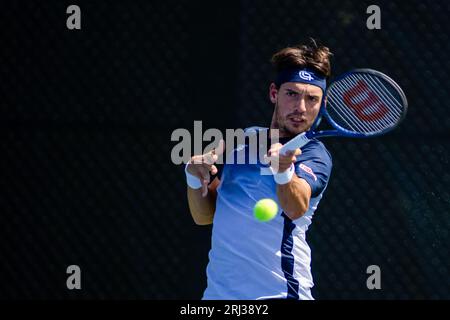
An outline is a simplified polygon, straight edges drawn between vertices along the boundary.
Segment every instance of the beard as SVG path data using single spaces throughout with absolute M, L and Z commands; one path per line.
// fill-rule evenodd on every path
M 281 115 L 279 111 L 278 102 L 275 103 L 275 108 L 274 112 L 275 116 L 275 121 L 274 126 L 273 124 L 274 129 L 279 129 L 280 137 L 293 137 L 307 130 L 308 128 L 309 127 L 304 125 L 297 127 L 289 124 L 289 121 L 287 117 L 291 115 L 285 116 Z

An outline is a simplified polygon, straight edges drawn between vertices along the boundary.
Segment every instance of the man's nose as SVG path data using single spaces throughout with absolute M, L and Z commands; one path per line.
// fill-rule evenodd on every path
M 305 100 L 303 97 L 300 97 L 297 102 L 295 106 L 295 109 L 302 113 L 306 111 L 306 107 Z

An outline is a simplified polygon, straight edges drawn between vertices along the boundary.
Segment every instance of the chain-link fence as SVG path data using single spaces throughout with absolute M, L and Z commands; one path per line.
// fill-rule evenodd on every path
M 386 73 L 400 84 L 408 97 L 410 111 L 401 126 L 387 136 L 368 140 L 330 138 L 324 141 L 333 156 L 333 172 L 326 194 L 320 204 L 307 237 L 312 249 L 312 269 L 315 280 L 314 297 L 321 299 L 379 298 L 383 299 L 450 298 L 449 263 L 450 196 L 448 191 L 450 116 L 447 106 L 446 76 L 450 69 L 447 19 L 450 9 L 448 1 L 379 2 L 382 24 L 380 30 L 369 30 L 366 25 L 368 1 L 268 1 L 213 2 L 175 1 L 112 1 L 80 2 L 82 27 L 71 31 L 66 28 L 66 8 L 72 3 L 65 1 L 4 1 L 0 15 L 2 47 L 0 51 L 1 99 L 1 204 L 0 298 L 142 298 L 157 299 L 200 298 L 204 289 L 211 228 L 194 226 L 187 207 L 183 168 L 170 162 L 172 131 L 177 128 L 193 129 L 193 120 L 203 120 L 203 127 L 238 128 L 255 125 L 268 126 L 273 109 L 268 99 L 268 87 L 273 75 L 269 62 L 272 52 L 314 36 L 333 51 L 333 76 L 354 68 L 369 67 Z M 74 263 L 82 269 L 82 291 L 66 289 L 66 268 Z M 381 270 L 381 290 L 367 290 L 368 265 L 378 265 Z

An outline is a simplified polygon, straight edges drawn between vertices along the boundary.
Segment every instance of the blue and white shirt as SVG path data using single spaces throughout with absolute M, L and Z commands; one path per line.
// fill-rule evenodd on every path
M 306 238 L 306 232 L 316 209 L 328 183 L 332 166 L 331 156 L 323 144 L 317 140 L 312 140 L 302 148 L 302 153 L 294 165 L 297 176 L 306 180 L 311 187 L 312 193 L 308 210 L 300 219 L 292 220 L 282 211 L 276 193 L 276 184 L 272 175 L 261 175 L 261 167 L 266 167 L 258 160 L 256 164 L 235 164 L 225 163 L 221 171 L 212 232 L 212 241 L 207 270 L 207 286 L 202 299 L 246 299 L 250 300 L 261 299 L 313 299 L 310 289 L 314 284 L 310 268 L 311 254 Z M 279 211 L 276 217 L 270 221 L 263 223 L 256 220 L 253 215 L 253 208 L 256 202 L 264 198 L 271 198 L 278 203 Z M 249 158 L 247 143 L 244 148 L 236 148 L 229 156 L 236 157 L 241 151 Z M 280 143 L 285 143 L 289 139 L 280 139 Z M 270 141 L 266 144 L 270 147 Z

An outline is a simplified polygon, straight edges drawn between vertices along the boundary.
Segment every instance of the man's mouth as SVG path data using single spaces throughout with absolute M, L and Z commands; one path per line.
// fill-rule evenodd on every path
M 297 117 L 293 116 L 295 117 L 289 117 L 289 120 L 295 124 L 301 124 L 305 122 L 306 120 L 305 118 L 301 117 Z

